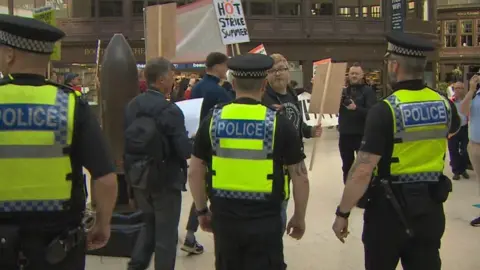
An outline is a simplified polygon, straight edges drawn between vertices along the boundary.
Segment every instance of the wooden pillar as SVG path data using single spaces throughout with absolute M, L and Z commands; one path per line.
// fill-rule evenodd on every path
M 127 41 L 129 37 L 133 31 L 132 15 L 133 11 L 132 8 L 133 4 L 131 3 L 134 1 L 130 0 L 123 0 L 123 5 L 124 31 L 124 35 L 127 39 Z

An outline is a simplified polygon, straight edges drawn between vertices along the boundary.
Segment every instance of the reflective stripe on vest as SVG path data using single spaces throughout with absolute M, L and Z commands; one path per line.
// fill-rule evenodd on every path
M 273 152 L 276 121 L 275 112 L 262 105 L 230 104 L 218 109 L 214 109 L 210 129 L 213 154 L 212 159 L 212 196 L 235 199 L 258 200 L 268 200 L 273 190 L 273 180 L 274 168 L 272 156 Z
M 392 183 L 436 182 L 443 171 L 446 148 L 446 138 L 449 130 L 451 115 L 451 109 L 447 100 L 443 96 L 428 88 L 416 91 L 402 90 L 398 90 L 384 100 L 389 106 L 392 112 L 394 123 L 394 146 L 390 171 L 391 175 L 394 176 Z
M 0 171 L 2 175 L 0 179 L 0 212 L 46 212 L 67 210 L 72 190 L 71 174 L 72 174 L 71 162 L 67 151 L 72 142 L 74 115 L 76 99 L 74 93 L 67 93 L 62 90 L 50 85 L 38 86 L 8 84 L 0 86 Z

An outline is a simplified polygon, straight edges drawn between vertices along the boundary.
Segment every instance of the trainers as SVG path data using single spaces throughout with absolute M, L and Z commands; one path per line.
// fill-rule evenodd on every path
M 453 174 L 455 175 L 451 178 L 454 180 L 460 180 L 460 175 L 457 174 Z
M 201 245 L 195 240 L 193 242 L 185 240 L 185 241 L 182 247 L 181 246 L 181 250 L 190 254 L 199 255 L 197 254 L 202 254 L 204 251 L 204 247 Z
M 471 177 L 469 175 L 466 171 L 461 174 L 463 178 L 468 179 Z
M 480 217 L 477 218 L 471 221 L 471 226 L 478 227 L 480 227 Z

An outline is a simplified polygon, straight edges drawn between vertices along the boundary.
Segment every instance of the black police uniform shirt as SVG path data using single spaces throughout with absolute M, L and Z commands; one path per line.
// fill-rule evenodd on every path
M 393 140 L 393 118 L 391 110 L 387 103 L 383 101 L 379 102 L 371 108 L 368 114 L 365 126 L 365 131 L 360 151 L 382 156 L 378 166 L 378 175 L 381 177 L 389 176 L 389 172 L 394 143 Z M 407 89 L 413 91 L 421 90 L 425 88 L 425 83 L 421 80 L 410 80 L 397 83 L 391 87 L 393 91 L 403 89 Z M 449 99 L 452 117 L 449 133 L 455 133 L 460 129 L 461 125 L 460 118 L 456 107 Z
M 229 221 L 238 225 L 243 221 L 247 221 L 247 223 L 260 229 L 271 227 L 271 220 L 277 220 L 280 222 L 281 202 L 263 203 L 259 203 L 254 201 L 222 199 L 218 198 L 213 200 L 211 207 L 212 212 L 216 220 Z M 290 121 L 282 115 L 277 114 L 277 119 L 275 135 L 275 141 L 273 153 L 274 166 L 279 167 L 283 165 L 294 165 L 304 160 L 305 156 L 301 149 L 302 143 L 297 131 Z M 202 122 L 197 133 L 194 146 L 193 155 L 207 163 L 209 168 L 211 168 L 212 154 L 212 147 L 210 137 L 210 123 L 212 116 L 211 111 Z M 257 101 L 249 98 L 239 98 L 233 103 L 246 104 L 261 104 Z
M 97 119 L 87 102 L 79 98 L 75 108 L 74 129 L 70 154 L 75 190 L 72 195 L 74 200 L 78 202 L 75 210 L 62 213 L 30 213 L 23 215 L 14 215 L 11 213 L 0 214 L 0 224 L 12 223 L 28 229 L 43 230 L 56 230 L 62 228 L 76 226 L 80 224 L 81 219 L 85 206 L 85 183 L 83 177 L 83 167 L 87 168 L 93 180 L 106 175 L 115 172 L 112 157 L 111 159 L 110 150 L 104 137 Z M 12 84 L 38 86 L 47 85 L 45 77 L 39 75 L 29 74 L 12 74 L 14 79 Z

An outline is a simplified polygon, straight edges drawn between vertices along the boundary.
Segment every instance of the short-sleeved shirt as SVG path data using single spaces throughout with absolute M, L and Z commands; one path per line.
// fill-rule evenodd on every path
M 480 91 L 477 91 L 472 100 L 471 103 L 469 115 L 469 140 L 475 143 L 480 143 Z
M 394 139 L 393 118 L 391 110 L 388 104 L 382 101 L 373 106 L 370 110 L 367 117 L 364 135 L 360 151 L 382 156 L 378 166 L 378 174 L 380 177 L 384 177 L 388 176 L 391 163 L 391 158 L 393 153 Z M 411 80 L 400 82 L 392 86 L 393 90 L 407 89 L 412 91 L 416 91 L 424 89 L 425 85 L 422 80 Z M 449 133 L 456 133 L 461 126 L 461 124 L 456 107 L 452 101 L 448 100 L 450 104 L 452 118 Z
M 113 162 L 108 145 L 103 135 L 98 121 L 96 117 L 86 101 L 78 98 L 75 109 L 74 131 L 73 135 L 70 155 L 74 187 L 74 191 L 72 195 L 78 203 L 80 207 L 71 212 L 61 213 L 30 213 L 25 215 L 13 216 L 10 212 L 8 216 L 0 215 L 0 223 L 13 223 L 27 226 L 31 225 L 37 228 L 45 227 L 53 230 L 67 226 L 77 226 L 81 219 L 81 214 L 84 209 L 85 203 L 85 184 L 83 173 L 83 166 L 88 170 L 93 180 L 111 173 L 115 172 Z M 12 74 L 13 80 L 12 84 L 21 85 L 42 86 L 48 84 L 43 76 L 30 74 Z
M 259 220 L 258 226 L 263 226 L 261 224 L 268 224 L 265 220 L 269 218 L 280 218 L 281 206 L 279 202 L 265 203 L 261 203 L 239 200 L 230 200 L 224 199 L 218 204 L 212 203 L 212 211 L 216 219 L 224 220 L 228 220 L 237 222 Z M 298 133 L 294 126 L 285 116 L 277 114 L 275 135 L 274 139 L 273 160 L 275 168 L 296 164 L 304 160 L 305 156 L 302 150 L 302 143 Z M 211 170 L 212 152 L 212 146 L 210 136 L 210 124 L 212 116 L 212 111 L 203 120 L 196 135 L 193 153 L 193 155 L 205 161 Z M 255 105 L 261 102 L 248 98 L 238 98 L 234 103 Z

